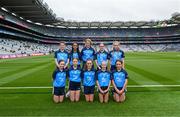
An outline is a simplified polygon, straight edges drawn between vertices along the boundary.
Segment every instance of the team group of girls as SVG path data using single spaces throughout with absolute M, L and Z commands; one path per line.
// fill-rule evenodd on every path
M 105 45 L 102 43 L 99 44 L 99 51 L 95 52 L 94 48 L 92 46 L 92 42 L 90 39 L 86 39 L 85 44 L 81 51 L 80 53 L 80 51 L 77 43 L 73 43 L 71 52 L 69 53 L 65 50 L 66 46 L 65 42 L 60 42 L 59 49 L 59 50 L 55 52 L 55 57 L 54 55 L 56 65 L 56 69 L 53 73 L 53 101 L 56 103 L 63 102 L 65 94 L 66 79 L 68 78 L 69 80 L 68 85 L 69 85 L 68 89 L 70 100 L 70 101 L 75 102 L 76 102 L 80 100 L 80 93 L 82 85 L 83 87 L 83 92 L 85 96 L 86 101 L 89 102 L 93 102 L 94 98 L 95 85 L 96 86 L 97 85 L 99 96 L 99 100 L 102 104 L 104 101 L 104 103 L 108 102 L 109 98 L 109 92 L 111 84 L 112 84 L 113 97 L 116 102 L 123 102 L 125 99 L 125 90 L 127 85 L 128 79 L 128 75 L 124 68 L 124 53 L 120 48 L 120 43 L 117 41 L 114 42 L 112 51 L 108 52 L 105 49 Z M 95 63 L 97 67 L 96 71 L 94 67 L 94 62 Z M 109 62 L 110 66 L 108 68 L 108 64 Z

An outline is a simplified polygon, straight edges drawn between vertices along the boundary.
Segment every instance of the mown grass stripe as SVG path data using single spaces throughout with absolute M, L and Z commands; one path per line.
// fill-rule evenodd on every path
M 126 64 L 126 68 L 130 70 L 135 72 L 136 73 L 146 78 L 159 83 L 160 84 L 165 85 L 167 84 L 162 81 L 164 81 L 168 82 L 174 84 L 172 83 L 177 84 L 177 82 L 175 82 L 175 81 L 162 76 L 158 74 L 153 73 L 143 69 L 136 67 L 132 65 Z M 170 89 L 172 88 L 170 87 L 166 87 Z
M 50 89 L 54 87 L 51 86 L 35 86 L 31 87 L 0 87 L 0 89 Z M 180 83 L 179 85 L 128 85 L 127 87 L 134 88 L 138 87 L 137 88 L 152 87 L 180 87 Z M 68 86 L 65 87 L 68 88 Z M 110 86 L 111 88 L 113 87 L 111 86 Z M 97 87 L 96 85 L 95 87 Z
M 22 71 L 15 74 L 4 77 L 1 79 L 0 80 L 0 85 L 2 85 L 8 83 L 17 79 L 25 76 L 29 74 L 33 73 L 37 71 L 45 68 L 52 64 L 54 62 L 52 62 L 45 64 L 43 66 L 43 64 L 40 66 L 33 67 L 33 68 Z
M 127 69 L 128 69 L 137 73 L 143 76 L 152 80 L 156 82 L 159 82 L 160 84 L 164 84 L 161 82 L 160 81 L 164 80 L 162 81 L 167 81 L 171 83 L 175 83 L 177 82 L 171 79 L 169 79 L 165 77 L 158 74 L 153 73 L 148 71 L 144 69 L 142 69 L 138 67 L 136 67 L 132 65 L 126 64 Z
M 7 76 L 15 74 L 25 70 L 31 69 L 36 67 L 37 66 L 38 66 L 44 65 L 50 62 L 48 60 L 47 62 L 43 62 L 36 64 L 38 63 L 34 64 L 33 62 L 30 66 L 25 66 L 18 69 L 16 69 L 12 71 L 7 72 L 0 74 L 0 79 L 4 78 L 2 77 L 7 77 Z M 16 64 L 19 65 L 21 64 Z M 10 67 L 9 69 L 11 69 Z

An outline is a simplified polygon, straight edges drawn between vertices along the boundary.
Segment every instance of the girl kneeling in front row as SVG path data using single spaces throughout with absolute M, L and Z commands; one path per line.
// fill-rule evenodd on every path
M 64 70 L 65 62 L 62 60 L 60 60 L 58 64 L 60 64 L 57 66 L 59 66 L 53 73 L 53 101 L 56 103 L 63 102 L 65 91 L 65 85 L 67 76 L 67 72 Z
M 70 82 L 69 83 L 70 97 L 70 99 L 72 102 L 77 101 L 75 102 L 79 101 L 80 97 L 81 78 L 81 70 L 79 66 L 78 68 L 78 59 L 76 58 L 73 59 L 73 64 L 69 70 L 68 73 Z
M 102 104 L 104 102 L 107 103 L 109 99 L 109 90 L 111 82 L 111 74 L 108 70 L 107 72 L 107 62 L 103 61 L 101 65 L 101 70 L 99 70 L 96 74 L 96 80 L 99 92 L 99 99 Z
M 84 92 L 86 101 L 89 102 L 93 102 L 94 98 L 95 81 L 95 71 L 93 67 L 93 61 L 89 59 L 89 60 L 86 61 L 85 69 L 82 74 L 83 83 L 84 87 Z
M 113 96 L 115 101 L 117 102 L 121 102 L 125 101 L 125 89 L 127 85 L 128 81 L 128 75 L 126 71 L 122 68 L 123 62 L 124 61 L 118 60 L 116 62 L 116 70 L 112 72 L 112 83 L 114 88 L 113 91 Z

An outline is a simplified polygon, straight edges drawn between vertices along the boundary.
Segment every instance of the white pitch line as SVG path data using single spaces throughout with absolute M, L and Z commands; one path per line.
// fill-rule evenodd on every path
M 129 85 L 126 87 L 135 88 L 143 88 L 148 87 L 146 88 L 151 87 L 149 88 L 158 87 L 180 87 L 180 83 L 179 85 Z M 50 89 L 53 87 L 51 86 L 38 86 L 40 87 L 36 86 L 38 87 L 0 87 L 0 89 Z M 68 88 L 67 86 L 66 88 Z
M 136 87 L 134 88 L 139 87 L 148 87 L 146 88 L 151 87 L 180 87 L 180 83 L 179 85 L 130 85 L 126 87 Z

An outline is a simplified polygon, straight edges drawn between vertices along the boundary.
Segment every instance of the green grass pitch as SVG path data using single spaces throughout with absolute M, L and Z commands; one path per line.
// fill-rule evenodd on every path
M 46 56 L 23 58 L 16 59 L 0 60 L 0 116 L 180 116 L 180 53 L 176 52 L 165 52 L 143 53 L 135 52 L 133 53 L 126 53 L 125 63 L 126 63 L 125 67 L 129 74 L 129 82 L 128 87 L 127 98 L 124 103 L 117 103 L 112 100 L 112 95 L 110 95 L 110 99 L 109 103 L 105 104 L 99 103 L 97 93 L 96 93 L 94 103 L 86 103 L 82 93 L 80 102 L 72 103 L 66 98 L 63 103 L 59 104 L 54 104 L 52 100 L 52 88 L 51 90 L 52 80 L 51 75 L 55 67 L 53 56 Z

